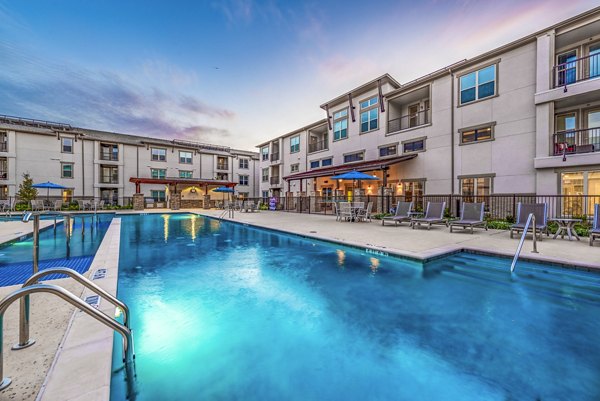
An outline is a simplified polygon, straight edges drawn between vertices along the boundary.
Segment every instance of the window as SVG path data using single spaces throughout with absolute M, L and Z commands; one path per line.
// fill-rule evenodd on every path
M 164 179 L 166 176 L 166 169 L 151 169 L 151 177 L 157 179 Z
M 478 202 L 485 202 L 484 197 L 491 194 L 492 176 L 484 176 L 482 177 L 475 177 L 461 178 L 460 181 L 461 194 L 464 202 L 473 202 L 474 200 Z
M 239 175 L 239 185 L 244 186 L 248 186 L 249 184 L 249 176 L 247 175 Z
M 262 182 L 266 182 L 269 181 L 269 168 L 263 168 L 262 171 Z
M 376 96 L 360 103 L 360 107 L 361 111 L 360 116 L 361 130 L 360 128 L 361 134 L 378 128 L 378 97 Z
M 62 153 L 73 153 L 73 138 L 62 138 Z
M 462 130 L 461 133 L 461 143 L 463 144 L 489 140 L 493 139 L 493 126 L 487 126 L 481 128 Z
M 298 164 L 294 164 L 290 165 L 290 172 L 292 173 L 299 172 L 299 164 L 297 163 Z
M 594 212 L 594 204 L 599 202 L 592 196 L 600 194 L 600 170 L 594 171 L 586 171 L 561 173 L 561 195 L 573 195 L 562 199 L 562 211 L 563 215 L 574 216 L 580 216 L 585 214 L 591 216 Z M 591 195 L 586 202 L 582 195 Z
M 411 201 L 415 202 L 415 206 L 419 206 L 422 207 L 422 200 L 424 192 L 424 188 L 425 180 L 409 180 L 402 182 L 404 189 L 404 193 L 405 201 Z
M 179 163 L 184 164 L 192 164 L 192 152 L 186 151 L 179 151 Z
M 151 148 L 151 160 L 154 161 L 166 161 L 166 149 L 162 148 Z
M 310 168 L 312 169 L 321 167 L 320 166 L 320 161 L 318 160 L 314 160 L 316 161 L 311 161 L 310 164 Z
M 180 170 L 179 173 L 179 177 L 182 178 L 186 178 L 190 179 L 193 178 L 193 172 L 188 170 Z
M 118 161 L 118 145 L 114 144 L 100 144 L 100 158 L 101 160 L 110 161 Z
M 327 166 L 331 166 L 332 164 L 332 160 L 334 159 L 330 158 L 327 158 L 329 159 L 323 159 L 321 162 L 321 166 L 325 167 Z
M 496 91 L 496 65 L 494 64 L 489 66 L 462 76 L 460 78 L 460 105 L 489 97 L 495 95 Z
M 268 161 L 269 159 L 269 148 L 270 147 L 266 146 L 262 148 L 261 149 L 262 161 Z
M 0 180 L 7 180 L 8 178 L 8 158 L 4 157 L 3 157 L 1 158 L 0 159 Z
M 243 198 L 241 199 L 245 199 L 249 198 L 249 192 L 238 192 L 238 197 Z
M 166 200 L 166 192 L 163 190 L 151 190 L 151 198 L 153 198 L 155 202 L 165 202 Z
M 295 136 L 290 139 L 290 153 L 294 153 L 299 152 L 300 148 L 300 136 Z
M 239 159 L 239 168 L 242 169 L 248 169 L 249 167 L 249 159 Z
M 7 200 L 8 198 L 8 186 L 6 185 L 0 185 L 0 200 Z
M 228 168 L 228 158 L 219 156 L 218 158 L 217 156 L 217 169 L 223 170 L 227 170 Z
M 63 202 L 67 203 L 71 203 L 72 202 L 73 194 L 73 190 L 71 189 L 64 189 L 61 194 Z
M 8 151 L 8 147 L 7 144 L 8 140 L 7 133 L 5 132 L 0 132 L 0 152 L 6 152 Z
M 361 161 L 364 159 L 364 152 L 359 152 L 355 153 L 344 155 L 344 163 L 347 163 Z
M 566 85 L 573 83 L 577 81 L 577 50 L 572 50 L 561 54 L 557 55 L 557 60 L 558 64 L 556 68 L 557 80 L 558 86 Z
M 266 200 L 269 196 L 269 191 L 262 191 L 262 197 L 266 202 Z
M 216 179 L 219 180 L 227 181 L 228 179 L 228 173 L 217 173 L 216 175 Z
M 73 178 L 73 163 L 61 163 L 61 177 L 64 178 Z
M 333 123 L 334 132 L 334 141 L 337 140 L 346 139 L 348 136 L 347 132 L 348 124 L 348 119 L 347 117 L 348 113 L 348 109 L 344 109 L 333 114 L 334 124 Z
M 118 171 L 118 167 L 116 166 L 100 166 L 100 183 L 107 184 L 118 184 L 118 178 L 119 176 Z
M 420 140 L 416 140 L 405 142 L 404 141 L 402 145 L 403 147 L 403 153 L 417 152 L 425 150 L 425 140 L 423 139 L 418 139 Z
M 390 156 L 398 154 L 397 153 L 397 145 L 387 145 L 389 146 L 380 147 L 379 150 L 379 156 L 382 157 Z

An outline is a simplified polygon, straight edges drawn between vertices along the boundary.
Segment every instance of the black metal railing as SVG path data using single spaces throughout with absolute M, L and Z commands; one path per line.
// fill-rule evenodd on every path
M 3 141 L 4 142 L 0 142 L 0 152 L 7 152 L 8 150 L 8 146 L 7 142 Z
M 100 154 L 100 160 L 107 161 L 118 161 L 118 153 L 115 153 L 107 151 L 101 151 Z
M 8 171 L 4 169 L 1 169 L 0 172 L 0 180 L 7 180 L 8 178 Z
M 553 88 L 563 86 L 577 82 L 597 77 L 600 77 L 600 53 L 598 53 L 575 59 L 554 66 L 552 70 L 553 80 Z
M 280 184 L 280 177 L 278 176 L 271 176 L 270 179 L 270 184 L 272 185 L 276 185 Z
M 279 159 L 279 152 L 273 152 L 270 157 L 270 158 L 272 162 L 280 160 Z
M 446 202 L 447 207 L 446 216 L 459 217 L 463 202 L 485 202 L 485 216 L 489 219 L 514 221 L 517 211 L 518 203 L 546 203 L 548 207 L 548 217 L 585 217 L 589 219 L 594 213 L 594 204 L 600 203 L 600 195 L 545 195 L 523 194 L 494 194 L 492 195 L 416 195 L 412 196 L 398 195 L 381 196 L 369 195 L 349 197 L 343 196 L 324 197 L 320 196 L 305 196 L 283 197 L 276 198 L 275 210 L 300 213 L 321 214 L 334 214 L 333 204 L 342 201 L 356 201 L 368 203 L 373 202 L 372 214 L 387 213 L 400 201 L 413 201 L 415 209 L 422 211 L 426 208 L 427 202 Z M 247 201 L 255 201 L 269 206 L 270 198 L 251 198 Z
M 402 116 L 398 118 L 392 119 L 388 121 L 388 133 L 394 132 L 416 127 L 423 125 L 429 124 L 431 121 L 431 110 L 427 109 L 416 113 Z
M 217 163 L 217 169 L 220 170 L 228 170 L 228 163 Z
M 328 150 L 328 143 L 327 139 L 326 139 L 308 144 L 308 153 L 311 153 L 323 150 Z
M 587 128 L 589 129 L 571 130 L 559 132 L 553 135 L 553 155 L 561 155 L 565 150 L 567 154 L 596 152 L 600 151 L 600 128 Z
M 119 182 L 118 178 L 118 174 L 114 175 L 101 175 L 100 178 L 100 183 L 105 184 L 118 184 Z

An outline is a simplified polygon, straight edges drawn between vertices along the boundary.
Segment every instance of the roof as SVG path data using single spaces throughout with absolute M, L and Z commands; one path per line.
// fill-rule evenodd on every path
M 287 181 L 335 175 L 354 170 L 363 172 L 366 171 L 381 169 L 388 166 L 415 158 L 418 154 L 409 154 L 390 158 L 358 162 L 335 166 L 326 167 L 298 173 L 283 177 Z
M 180 184 L 195 185 L 200 186 L 211 185 L 231 187 L 235 187 L 236 183 L 228 181 L 221 180 L 203 179 L 195 179 L 172 177 L 167 177 L 163 179 L 157 178 L 153 178 L 131 177 L 129 181 L 136 184 L 156 184 L 173 185 Z
M 348 94 L 352 94 L 354 95 L 359 94 L 365 92 L 376 85 L 378 81 L 382 80 L 382 83 L 388 82 L 395 88 L 399 88 L 401 85 L 392 76 L 387 73 L 374 79 L 355 88 L 350 91 L 343 94 L 322 104 L 320 107 L 324 109 L 328 104 L 335 104 L 347 100 Z
M 328 119 L 321 119 L 321 120 L 314 122 L 303 127 L 292 131 L 275 138 L 271 139 L 256 146 L 257 147 L 262 147 L 268 144 L 273 141 L 290 136 L 295 134 L 321 125 L 326 124 L 327 120 Z

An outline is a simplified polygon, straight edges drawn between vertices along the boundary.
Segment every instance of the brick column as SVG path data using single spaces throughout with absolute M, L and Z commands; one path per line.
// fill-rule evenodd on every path
M 133 209 L 136 210 L 144 210 L 145 208 L 144 195 L 141 193 L 137 193 L 133 194 Z

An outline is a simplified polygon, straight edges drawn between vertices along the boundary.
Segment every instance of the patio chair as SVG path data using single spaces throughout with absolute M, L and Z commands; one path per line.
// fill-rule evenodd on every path
M 425 216 L 421 218 L 415 218 L 411 219 L 411 225 L 414 230 L 416 225 L 427 224 L 427 229 L 429 230 L 433 224 L 443 224 L 447 226 L 448 224 L 446 219 L 444 219 L 444 213 L 446 205 L 446 202 L 428 202 L 426 209 Z
M 62 210 L 63 202 L 62 200 L 56 200 L 53 207 L 54 209 L 54 211 L 58 211 Z
M 451 221 L 449 222 L 450 232 L 453 233 L 453 226 L 458 226 L 464 229 L 469 228 L 472 235 L 474 227 L 484 227 L 486 231 L 488 230 L 487 223 L 484 219 L 484 202 L 478 203 L 473 203 L 463 202 L 462 205 L 460 218 L 459 220 Z
M 368 202 L 366 209 L 364 208 L 359 210 L 356 217 L 357 217 L 358 221 L 365 221 L 368 219 L 370 223 L 371 221 L 371 215 L 373 204 L 373 202 Z
M 546 233 L 549 237 L 549 233 L 547 225 L 547 204 L 545 203 L 526 204 L 519 202 L 517 210 L 517 220 L 515 224 L 511 226 L 510 233 L 510 238 L 514 238 L 513 234 L 516 232 L 518 234 L 523 231 L 529 215 L 533 213 L 536 219 L 536 229 L 539 234 L 539 240 L 542 241 L 542 233 Z M 533 231 L 533 227 L 529 226 L 528 231 Z
M 148 208 L 155 208 L 155 203 L 154 198 L 146 198 L 145 201 L 145 207 Z
M 344 221 L 344 220 L 348 221 L 352 220 L 354 216 L 353 217 L 352 208 L 350 202 L 340 202 L 340 221 Z
M 44 208 L 43 201 L 39 200 L 31 200 L 30 202 L 32 210 L 33 211 L 40 211 L 44 210 Z
M 333 211 L 336 217 L 336 221 L 339 221 L 341 218 L 340 209 L 337 202 L 333 202 L 332 205 Z
M 593 247 L 593 243 L 596 239 L 600 239 L 600 204 L 595 204 L 594 209 L 594 216 L 592 229 L 590 230 L 589 237 L 589 245 Z
M 252 201 L 250 201 L 247 206 L 248 213 L 249 212 L 254 212 L 258 210 L 258 207 L 256 202 Z
M 396 227 L 398 223 L 401 223 L 406 221 L 410 222 L 411 219 L 410 212 L 412 212 L 413 206 L 413 202 L 409 202 L 399 201 L 397 204 L 394 216 L 388 216 L 382 218 L 382 225 L 385 225 L 385 222 L 390 221 L 394 222 L 394 224 Z

